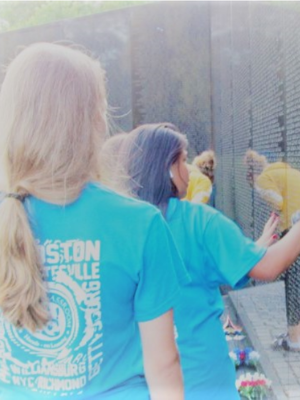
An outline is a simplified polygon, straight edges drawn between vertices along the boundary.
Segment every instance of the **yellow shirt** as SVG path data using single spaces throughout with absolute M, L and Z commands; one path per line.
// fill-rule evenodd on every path
M 208 203 L 212 190 L 212 185 L 210 179 L 206 176 L 200 172 L 198 168 L 194 166 L 188 165 L 189 171 L 189 182 L 186 197 L 182 200 L 187 200 L 196 203 Z
M 300 210 L 300 171 L 290 167 L 288 164 L 281 162 L 277 162 L 266 167 L 262 173 L 257 179 L 255 183 L 255 187 L 263 199 L 270 203 L 273 208 L 281 213 L 281 231 L 290 228 L 292 224 L 292 217 L 296 212 Z

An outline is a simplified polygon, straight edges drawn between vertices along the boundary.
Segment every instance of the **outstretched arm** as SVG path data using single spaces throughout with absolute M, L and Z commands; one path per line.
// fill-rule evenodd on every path
M 184 400 L 183 389 L 183 382 L 180 365 L 178 352 L 176 346 L 174 337 L 173 314 L 171 310 L 157 318 L 146 322 L 139 323 L 143 350 L 144 364 L 145 373 L 150 392 L 151 400 Z
M 276 277 L 289 268 L 296 259 L 300 253 L 300 222 L 297 222 L 285 236 L 279 241 L 273 245 L 268 248 L 264 256 L 254 267 L 248 274 L 253 278 L 269 281 L 276 279 Z

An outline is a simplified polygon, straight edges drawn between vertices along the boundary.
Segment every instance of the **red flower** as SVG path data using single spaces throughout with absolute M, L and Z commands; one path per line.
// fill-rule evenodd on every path
M 258 381 L 260 386 L 261 384 L 262 386 L 266 385 L 266 381 L 264 380 L 260 380 Z

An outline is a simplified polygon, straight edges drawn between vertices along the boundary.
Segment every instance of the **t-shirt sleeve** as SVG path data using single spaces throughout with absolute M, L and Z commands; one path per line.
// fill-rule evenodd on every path
M 139 280 L 134 301 L 134 310 L 136 320 L 140 322 L 147 321 L 158 317 L 174 307 L 178 300 L 180 295 L 180 286 L 185 284 L 191 280 L 179 254 L 168 226 L 159 212 L 153 219 L 146 241 L 144 249 L 143 262 L 140 272 Z
M 237 225 L 221 213 L 217 212 L 209 221 L 205 231 L 204 238 L 205 248 L 208 253 L 208 257 L 212 262 L 212 268 L 207 272 L 211 283 L 216 285 L 227 284 L 235 288 L 239 288 L 248 282 L 248 274 L 253 267 L 265 256 L 266 249 L 257 245 L 250 239 L 245 236 Z

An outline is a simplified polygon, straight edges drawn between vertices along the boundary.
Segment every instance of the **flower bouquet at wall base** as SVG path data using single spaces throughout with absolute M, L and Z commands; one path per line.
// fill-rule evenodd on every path
M 229 354 L 236 368 L 240 367 L 241 366 L 245 366 L 253 368 L 256 368 L 260 357 L 259 353 L 255 351 L 250 347 L 246 347 L 245 349 L 241 349 L 237 348 L 233 349 Z
M 240 394 L 242 399 L 253 400 L 267 400 L 268 398 L 267 396 L 269 392 L 271 385 L 271 381 L 266 378 L 264 374 L 254 373 L 255 374 L 248 373 L 240 375 L 236 382 L 236 387 Z

